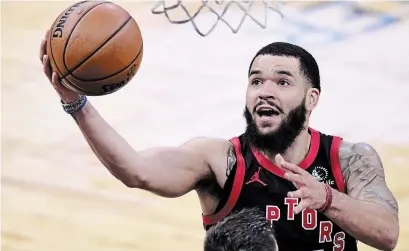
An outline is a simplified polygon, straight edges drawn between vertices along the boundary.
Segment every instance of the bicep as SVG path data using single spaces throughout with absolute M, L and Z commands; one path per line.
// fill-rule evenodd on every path
M 341 161 L 341 166 L 343 169 L 343 174 L 346 184 L 348 195 L 358 200 L 377 203 L 383 206 L 389 211 L 396 215 L 398 212 L 398 205 L 396 200 L 386 183 L 385 178 L 385 174 L 382 162 L 376 151 L 371 146 L 361 143 L 351 145 L 347 148 L 341 149 L 340 153 Z
M 149 191 L 164 197 L 179 197 L 193 190 L 198 182 L 206 176 L 210 175 L 211 170 L 204 156 L 201 154 L 200 149 L 205 142 L 197 142 L 193 141 L 179 147 L 161 147 L 149 149 L 139 153 L 135 164 L 140 171 L 138 175 L 138 184 L 139 188 Z

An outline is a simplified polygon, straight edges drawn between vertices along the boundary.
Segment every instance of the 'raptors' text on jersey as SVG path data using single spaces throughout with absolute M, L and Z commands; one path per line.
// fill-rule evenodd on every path
M 258 207 L 265 211 L 267 220 L 271 222 L 274 227 L 280 251 L 311 251 L 315 250 L 332 251 L 357 251 L 357 240 L 349 235 L 323 214 L 311 209 L 306 209 L 298 214 L 294 215 L 294 209 L 300 199 L 287 197 L 287 192 L 297 190 L 292 183 L 284 179 L 284 171 L 276 166 L 255 149 L 251 148 L 241 137 L 231 139 L 235 148 L 237 159 L 237 164 L 230 174 L 224 188 L 222 197 L 215 214 L 203 217 L 203 221 L 206 228 L 210 227 L 225 217 L 231 212 L 247 207 Z M 305 159 L 297 165 L 306 170 L 317 180 L 328 184 L 335 189 L 344 192 L 344 184 L 339 163 L 338 151 L 342 138 L 326 135 L 309 128 L 311 135 L 311 143 L 309 151 Z

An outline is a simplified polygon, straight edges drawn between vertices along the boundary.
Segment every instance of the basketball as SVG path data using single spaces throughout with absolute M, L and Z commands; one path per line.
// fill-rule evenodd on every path
M 123 8 L 113 3 L 105 1 L 82 1 L 70 6 L 59 15 L 54 22 L 47 37 L 47 51 L 52 69 L 56 72 L 64 86 L 78 93 L 90 96 L 98 96 L 110 94 L 117 91 L 129 83 L 139 69 L 143 55 L 143 40 L 139 26 L 130 14 Z

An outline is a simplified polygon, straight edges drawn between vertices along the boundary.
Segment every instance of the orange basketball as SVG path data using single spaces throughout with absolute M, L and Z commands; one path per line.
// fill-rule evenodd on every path
M 71 6 L 62 12 L 54 22 L 47 37 L 47 54 L 50 59 L 51 66 L 60 78 L 63 85 L 75 92 L 91 96 L 106 95 L 117 91 L 127 84 L 134 76 L 140 66 L 143 55 L 143 39 L 138 25 L 129 13 L 121 7 L 113 3 L 104 1 L 82 1 Z

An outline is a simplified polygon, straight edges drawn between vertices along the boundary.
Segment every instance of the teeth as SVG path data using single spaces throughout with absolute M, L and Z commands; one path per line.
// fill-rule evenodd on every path
M 264 117 L 268 117 L 278 115 L 278 112 L 275 110 L 271 108 L 264 107 L 262 108 L 261 108 L 256 112 L 260 115 L 258 116 Z

